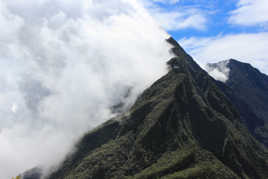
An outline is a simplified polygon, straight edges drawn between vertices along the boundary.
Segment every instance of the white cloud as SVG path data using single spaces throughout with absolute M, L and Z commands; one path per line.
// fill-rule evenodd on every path
M 261 25 L 266 24 L 267 26 L 268 20 L 268 1 L 266 0 L 239 0 L 237 4 L 237 9 L 231 12 L 231 17 L 229 18 L 229 22 L 233 24 L 243 25 L 247 26 L 256 25 Z
M 204 12 L 200 9 L 192 7 L 176 6 L 175 8 L 175 6 L 170 9 L 167 8 L 163 8 L 160 4 L 160 6 L 155 3 L 155 1 L 144 0 L 140 0 L 148 10 L 161 27 L 168 31 L 174 31 L 184 29 L 185 29 L 206 30 L 207 20 L 206 13 Z M 175 3 L 177 1 L 165 1 L 160 0 L 159 2 L 161 2 L 169 4 Z
M 153 0 L 153 2 L 159 2 L 165 4 L 175 4 L 179 2 L 181 0 Z
M 228 67 L 229 60 L 225 60 L 215 64 L 207 64 L 205 67 L 206 70 L 210 75 L 211 76 L 216 80 L 223 82 L 226 82 L 228 80 L 229 76 L 230 69 Z
M 58 163 L 72 147 L 73 143 L 87 130 L 114 116 L 109 109 L 120 102 L 131 87 L 132 90 L 125 107 L 133 103 L 138 94 L 166 72 L 165 63 L 170 57 L 169 46 L 164 42 L 167 35 L 154 21 L 142 6 L 135 0 L 91 0 L 87 1 L 79 0 L 30 0 L 26 1 L 14 0 L 0 0 L 0 85 L 0 178 L 9 178 L 27 169 L 40 165 L 48 167 Z
M 152 13 L 154 17 L 160 24 L 164 29 L 169 31 L 173 31 L 177 30 L 190 28 L 200 30 L 205 30 L 206 28 L 206 19 L 203 13 L 199 11 L 194 9 L 190 9 L 192 10 L 176 11 L 167 12 L 165 11 L 156 11 L 153 13 Z
M 268 33 L 264 33 L 248 34 L 250 33 L 240 34 L 226 35 L 224 36 L 220 35 L 216 37 L 206 38 L 196 38 L 180 39 L 179 41 L 182 46 L 193 56 L 202 67 L 204 67 L 206 63 L 211 63 L 229 59 L 231 58 L 250 63 L 254 66 L 258 68 L 263 72 L 268 73 Z

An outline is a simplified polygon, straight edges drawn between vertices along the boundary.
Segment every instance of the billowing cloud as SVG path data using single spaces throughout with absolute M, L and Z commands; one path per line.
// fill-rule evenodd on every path
M 42 166 L 47 168 L 60 162 L 71 149 L 75 141 L 86 131 L 100 124 L 114 115 L 109 108 L 125 100 L 124 110 L 131 105 L 138 95 L 155 80 L 166 72 L 165 63 L 170 57 L 169 48 L 165 41 L 167 35 L 154 21 L 138 1 L 132 0 L 90 0 L 86 1 L 80 0 L 30 0 L 26 1 L 14 0 L 0 0 L 0 85 L 0 178 L 8 178 L 35 166 Z M 129 97 L 123 100 L 127 92 Z
M 231 12 L 231 17 L 229 18 L 229 22 L 233 24 L 243 25 L 247 26 L 258 25 L 267 25 L 268 23 L 268 1 L 266 0 L 239 0 L 237 3 L 237 9 Z
M 179 41 L 184 48 L 193 56 L 200 65 L 204 67 L 207 63 L 211 63 L 229 59 L 233 58 L 241 61 L 249 63 L 256 67 L 268 75 L 268 52 L 267 54 L 268 46 L 268 33 L 264 32 L 262 33 L 250 33 L 238 34 L 220 35 L 215 37 L 199 38 L 188 38 L 180 39 Z

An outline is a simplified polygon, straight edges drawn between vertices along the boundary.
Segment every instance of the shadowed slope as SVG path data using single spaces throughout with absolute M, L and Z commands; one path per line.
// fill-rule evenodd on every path
M 157 81 L 140 96 L 129 112 L 106 123 L 102 126 L 86 135 L 77 146 L 77 151 L 65 160 L 62 166 L 48 178 L 52 179 L 69 178 L 115 179 L 128 178 L 152 179 L 157 178 L 169 179 L 174 178 L 217 178 L 221 179 L 240 178 L 268 178 L 267 150 L 254 139 L 240 123 L 239 114 L 230 102 L 218 88 L 214 80 L 193 61 L 173 39 L 167 40 L 174 46 L 173 51 L 177 56 L 168 62 L 170 69 L 169 73 Z
M 268 76 L 262 73 L 258 70 L 250 65 L 251 64 L 243 63 L 232 59 L 228 61 L 226 66 L 229 70 L 228 80 L 223 85 L 221 82 L 217 82 L 219 86 L 234 104 L 240 112 L 242 121 L 248 128 L 253 135 L 261 142 L 268 146 Z M 217 68 L 217 63 L 208 65 L 212 68 Z

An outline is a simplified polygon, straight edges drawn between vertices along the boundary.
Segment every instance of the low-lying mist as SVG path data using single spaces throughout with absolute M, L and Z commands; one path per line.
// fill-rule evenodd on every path
M 138 1 L 132 0 L 31 0 L 24 1 L 15 0 L 0 0 L 0 140 L 0 178 L 7 179 L 33 167 L 41 166 L 45 169 L 58 164 L 73 147 L 74 143 L 87 131 L 116 115 L 111 112 L 111 108 L 124 100 L 125 108 L 133 103 L 138 95 L 153 82 L 166 72 L 165 63 L 170 57 L 168 44 L 164 41 L 168 36 L 152 19 Z

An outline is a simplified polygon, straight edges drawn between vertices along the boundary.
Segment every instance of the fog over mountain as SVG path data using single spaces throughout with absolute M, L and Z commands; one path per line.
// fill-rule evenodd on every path
M 80 0 L 29 0 L 25 1 L 15 0 L 0 0 L 0 81 L 0 167 L 0 178 L 8 178 L 36 166 L 41 166 L 46 169 L 59 163 L 70 150 L 79 137 L 86 131 L 116 115 L 111 112 L 111 108 L 124 100 L 123 110 L 133 103 L 137 96 L 154 81 L 167 72 L 164 63 L 171 57 L 169 50 L 169 46 L 165 41 L 167 34 L 154 21 L 138 1 L 132 0 L 90 0 L 86 1 Z
M 177 179 L 191 179 L 195 178 L 204 179 L 268 179 L 268 153 L 267 148 L 256 140 L 250 133 L 257 137 L 260 142 L 266 142 L 266 130 L 261 119 L 254 115 L 254 105 L 247 106 L 248 102 L 259 103 L 268 101 L 251 98 L 240 100 L 240 93 L 235 93 L 235 89 L 215 80 L 194 61 L 172 37 L 166 40 L 173 46 L 172 50 L 176 56 L 167 61 L 169 72 L 154 83 L 141 94 L 134 104 L 127 112 L 104 123 L 96 129 L 85 134 L 77 144 L 77 151 L 68 156 L 62 164 L 56 170 L 46 177 L 46 179 L 68 179 L 72 178 L 87 179 Z M 256 89 L 252 88 L 250 96 L 254 96 L 259 89 L 265 89 L 266 81 L 264 76 L 249 65 L 230 59 L 228 67 L 230 67 L 228 83 L 233 79 L 233 62 L 238 64 L 234 71 L 243 71 L 242 74 L 247 73 L 243 69 L 253 72 L 248 75 L 251 79 L 258 79 Z M 235 87 L 238 80 L 240 84 L 251 84 L 250 80 L 241 78 L 233 83 Z M 223 66 L 221 64 L 212 64 L 211 68 Z M 266 114 L 265 109 L 260 114 Z M 234 75 L 238 78 L 242 75 Z M 267 95 L 262 95 L 266 99 Z

